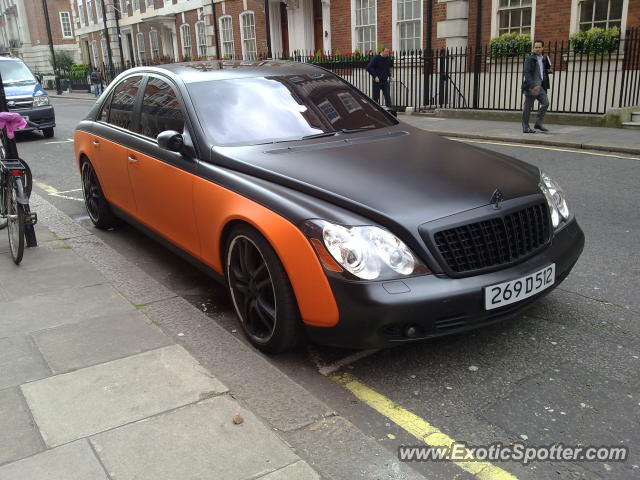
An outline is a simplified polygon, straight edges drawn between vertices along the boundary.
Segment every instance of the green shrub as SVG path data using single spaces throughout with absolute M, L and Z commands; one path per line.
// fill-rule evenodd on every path
M 528 35 L 513 33 L 507 33 L 493 38 L 490 42 L 490 49 L 492 58 L 496 58 L 516 56 L 531 53 L 531 40 Z
M 603 55 L 614 51 L 618 48 L 620 37 L 620 31 L 616 26 L 609 29 L 604 29 L 595 27 L 587 31 L 581 31 L 572 35 L 570 39 L 570 44 L 574 53 Z

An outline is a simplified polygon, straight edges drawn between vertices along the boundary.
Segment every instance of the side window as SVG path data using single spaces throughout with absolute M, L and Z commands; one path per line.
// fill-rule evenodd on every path
M 98 121 L 104 122 L 108 122 L 108 119 L 111 106 L 112 95 L 108 95 L 110 96 L 103 102 L 102 109 L 99 116 L 98 117 Z
M 133 112 L 135 101 L 142 78 L 141 76 L 134 76 L 123 80 L 114 90 L 113 96 L 110 107 L 108 122 L 114 125 L 130 130 L 133 128 Z
M 174 130 L 178 132 L 182 132 L 184 128 L 184 118 L 182 112 L 180 103 L 173 89 L 164 81 L 156 77 L 150 77 L 147 83 L 144 95 L 140 121 L 140 133 L 145 136 L 155 139 L 158 134 L 166 130 Z

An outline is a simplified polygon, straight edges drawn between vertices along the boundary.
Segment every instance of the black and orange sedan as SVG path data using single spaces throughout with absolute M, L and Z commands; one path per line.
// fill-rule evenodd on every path
M 255 347 L 268 352 L 288 351 L 308 336 L 318 343 L 356 347 L 383 347 L 460 332 L 512 317 L 558 285 L 569 273 L 583 249 L 584 237 L 557 183 L 538 168 L 509 157 L 443 139 L 399 122 L 393 115 L 339 77 L 317 66 L 277 61 L 253 62 L 213 61 L 130 69 L 114 80 L 75 131 L 75 150 L 88 214 L 97 228 L 111 228 L 121 219 L 138 226 L 226 284 L 244 332 Z

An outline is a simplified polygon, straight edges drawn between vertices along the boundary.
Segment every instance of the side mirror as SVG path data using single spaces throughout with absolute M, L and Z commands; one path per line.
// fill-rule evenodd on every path
M 38 82 L 38 83 L 42 84 L 43 78 L 41 74 L 35 74 L 35 77 Z
M 184 140 L 182 134 L 176 131 L 171 130 L 167 130 L 160 133 L 157 137 L 157 141 L 160 148 L 179 153 L 183 150 L 184 144 Z
M 384 110 L 388 113 L 394 116 L 395 117 L 397 117 L 397 112 L 394 108 L 387 106 L 383 106 Z

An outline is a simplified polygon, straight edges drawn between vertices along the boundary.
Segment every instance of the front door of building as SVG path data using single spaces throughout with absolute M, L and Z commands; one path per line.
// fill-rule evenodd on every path
M 313 0 L 313 17 L 314 39 L 314 53 L 319 50 L 323 50 L 323 31 L 322 8 L 322 4 L 321 0 Z

